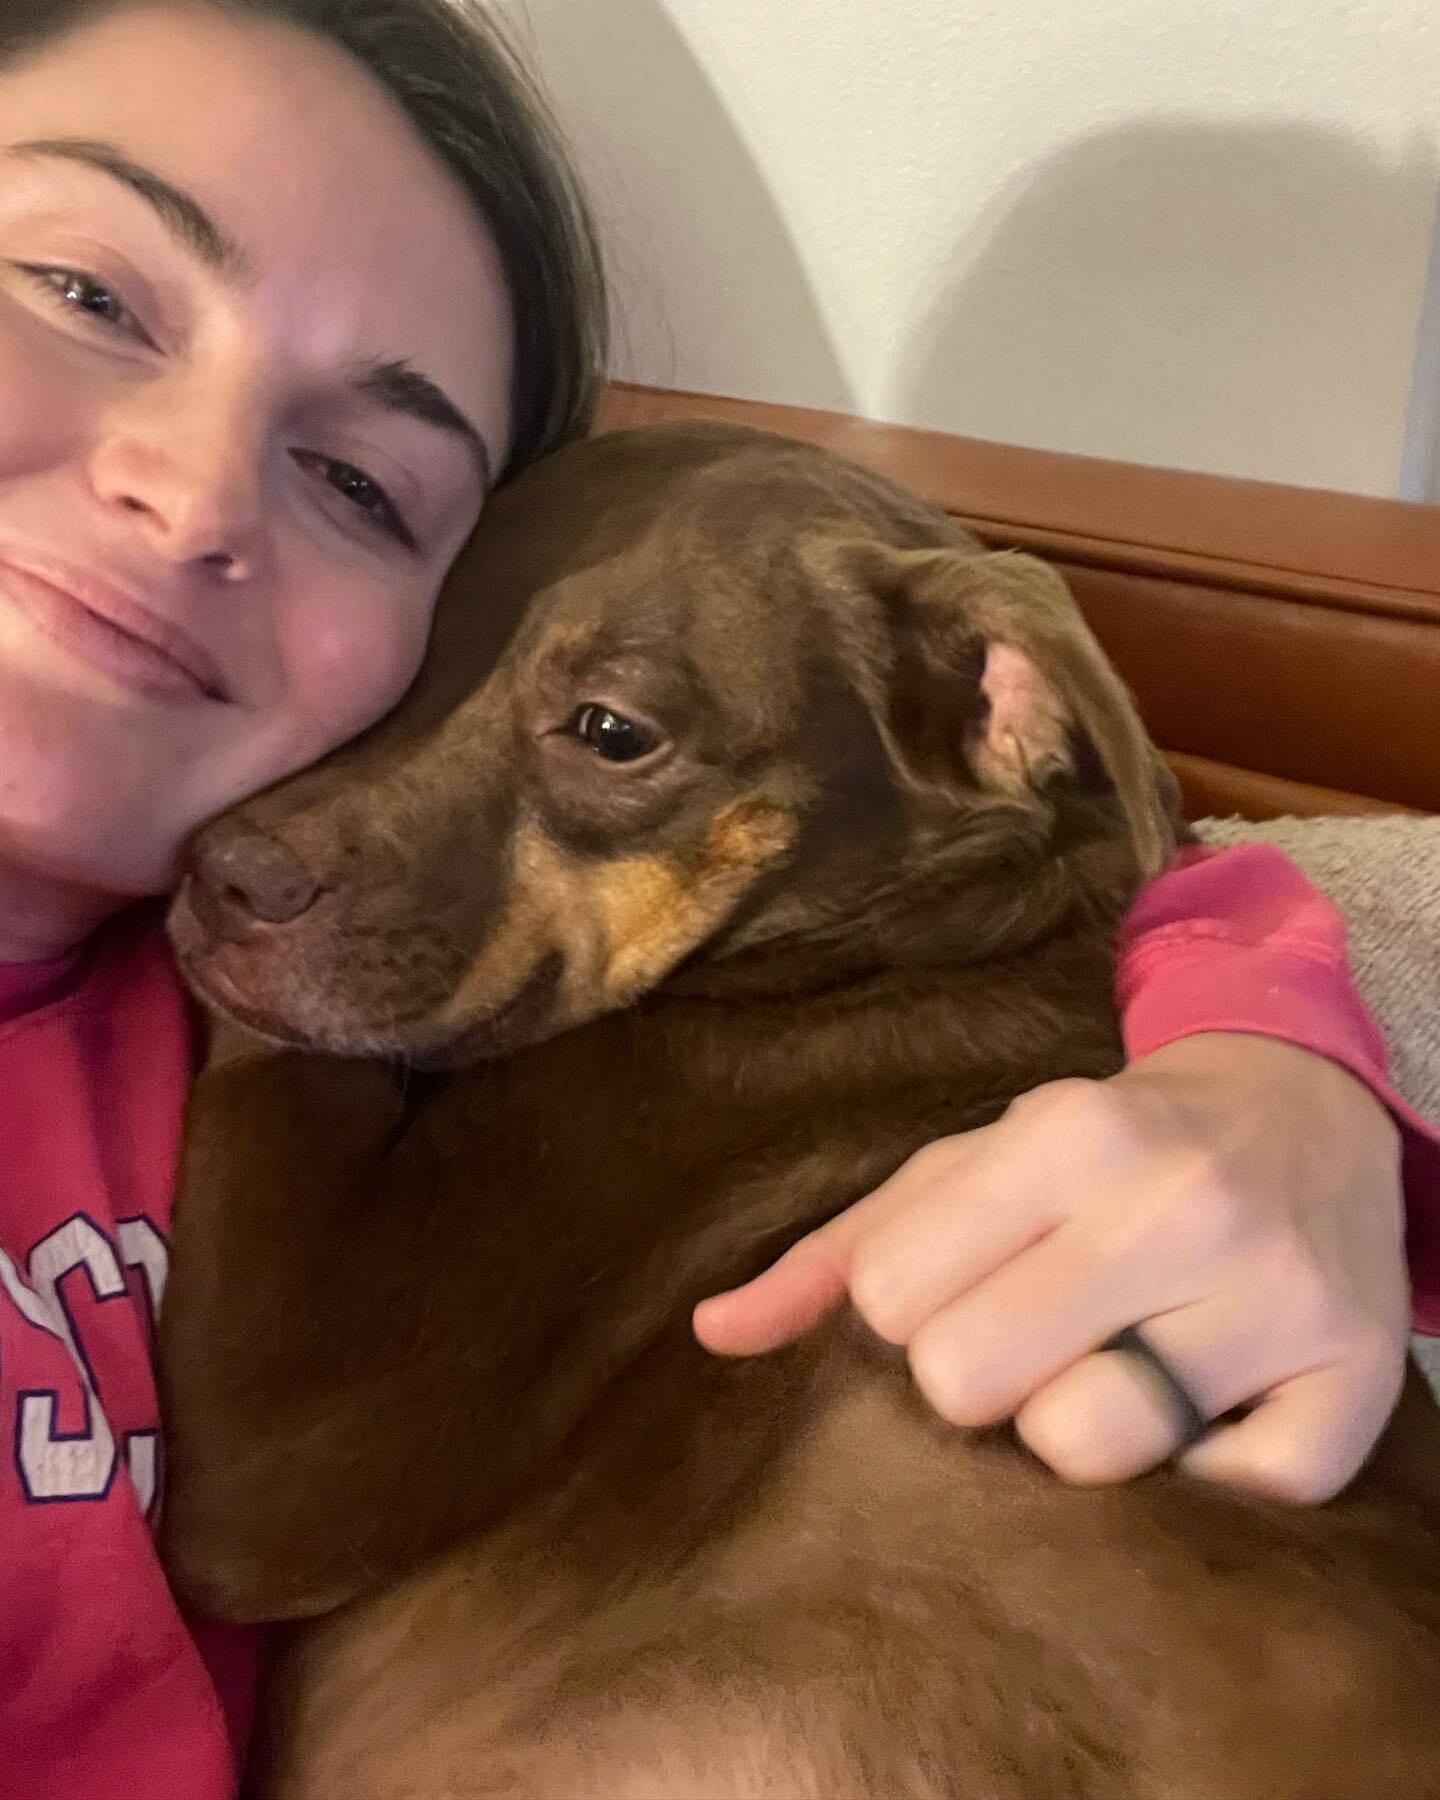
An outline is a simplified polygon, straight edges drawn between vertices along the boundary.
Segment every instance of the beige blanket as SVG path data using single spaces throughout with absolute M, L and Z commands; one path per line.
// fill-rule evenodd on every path
M 1347 920 L 1351 955 L 1361 991 L 1384 1031 L 1391 1054 L 1392 1077 L 1400 1093 L 1427 1118 L 1440 1122 L 1440 818 L 1383 817 L 1351 819 L 1287 819 L 1256 826 L 1232 820 L 1205 822 L 1197 829 L 1206 842 L 1216 845 L 1261 841 L 1272 843 L 1289 855 L 1340 908 Z M 1440 1339 L 1416 1342 L 1417 1355 L 1440 1394 Z

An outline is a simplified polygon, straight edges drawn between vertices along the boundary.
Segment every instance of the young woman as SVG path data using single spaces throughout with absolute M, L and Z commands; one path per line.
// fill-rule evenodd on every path
M 184 837 L 204 818 L 335 748 L 393 705 L 419 665 L 439 584 L 494 485 L 588 425 L 605 341 L 597 260 L 585 215 L 539 107 L 485 19 L 456 0 L 7 0 L 0 23 L 0 1431 L 13 1449 L 0 1472 L 0 1794 L 205 1800 L 230 1792 L 247 1716 L 253 1642 L 183 1622 L 168 1595 L 150 1538 L 162 1467 L 150 1348 L 192 1044 L 184 1004 L 149 902 L 167 890 Z M 918 1380 L 945 1415 L 964 1420 L 1014 1413 L 1037 1451 L 1073 1478 L 1114 1478 L 1173 1454 L 1176 1432 L 1143 1357 L 1096 1352 L 1120 1326 L 1137 1325 L 1208 1416 L 1262 1398 L 1253 1418 L 1188 1452 L 1199 1471 L 1309 1497 L 1333 1491 L 1359 1466 L 1394 1397 L 1407 1323 L 1396 1148 L 1379 1048 L 1348 984 L 1336 919 L 1279 858 L 1249 852 L 1194 862 L 1153 887 L 1133 919 L 1123 995 L 1135 1064 L 1117 1081 L 1042 1092 L 984 1135 L 933 1150 L 754 1285 L 702 1312 L 706 1341 L 733 1354 L 783 1341 L 848 1291 L 876 1328 L 909 1345 Z M 1433 1209 L 1412 1127 L 1417 1218 Z

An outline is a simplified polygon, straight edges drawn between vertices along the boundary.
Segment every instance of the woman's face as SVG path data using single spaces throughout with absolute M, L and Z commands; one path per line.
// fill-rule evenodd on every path
M 505 456 L 512 324 L 499 258 L 465 195 L 383 89 L 340 49 L 288 26 L 182 4 L 128 5 L 0 75 L 0 864 L 109 896 L 163 890 L 182 840 L 202 819 L 317 758 L 371 723 L 399 698 L 419 665 L 438 588 Z

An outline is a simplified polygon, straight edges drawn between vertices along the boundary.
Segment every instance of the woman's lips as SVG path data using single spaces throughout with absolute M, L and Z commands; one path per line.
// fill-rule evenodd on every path
M 161 698 L 219 699 L 216 683 L 174 655 L 86 605 L 65 588 L 0 559 L 0 593 L 49 640 L 133 692 Z

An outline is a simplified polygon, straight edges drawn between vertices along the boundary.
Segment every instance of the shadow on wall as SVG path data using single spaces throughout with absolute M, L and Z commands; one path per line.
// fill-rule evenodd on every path
M 1345 137 L 1300 123 L 1248 127 L 1177 120 L 1141 122 L 1082 141 L 1023 173 L 962 242 L 954 284 L 909 343 L 884 405 L 889 416 L 972 435 L 1052 449 L 1371 492 L 1395 492 L 1409 407 L 1436 179 L 1433 152 L 1422 143 L 1395 167 Z
M 659 0 L 514 0 L 506 8 L 556 104 L 590 185 L 605 236 L 617 298 L 619 375 L 663 386 L 677 384 L 676 332 L 683 332 L 683 386 L 853 412 L 856 401 L 785 218 L 741 132 Z

